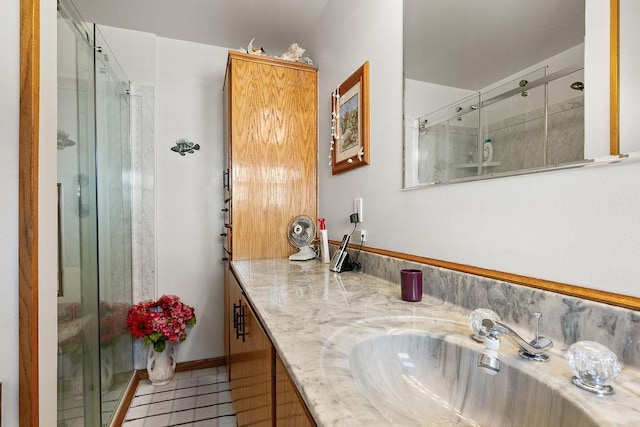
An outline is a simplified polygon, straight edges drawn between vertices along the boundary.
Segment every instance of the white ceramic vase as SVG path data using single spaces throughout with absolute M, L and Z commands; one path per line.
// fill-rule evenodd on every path
M 164 351 L 160 352 L 156 352 L 153 345 L 149 346 L 147 358 L 147 370 L 149 379 L 152 384 L 156 386 L 166 385 L 170 382 L 174 374 L 176 365 L 175 356 L 175 349 L 172 342 L 167 341 Z

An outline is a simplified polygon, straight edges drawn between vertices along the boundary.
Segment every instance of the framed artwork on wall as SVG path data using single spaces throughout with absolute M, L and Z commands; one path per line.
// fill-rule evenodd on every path
M 369 62 L 367 61 L 338 87 L 331 96 L 332 104 L 332 130 L 331 153 L 331 163 L 333 175 L 362 166 L 369 165 Z

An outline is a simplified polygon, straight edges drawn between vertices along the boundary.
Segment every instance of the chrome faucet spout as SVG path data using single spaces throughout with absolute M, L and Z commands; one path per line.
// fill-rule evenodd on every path
M 548 357 L 545 353 L 554 346 L 551 340 L 538 334 L 538 328 L 536 328 L 536 337 L 530 342 L 526 341 L 512 329 L 503 323 L 489 319 L 483 319 L 482 322 L 483 327 L 486 328 L 487 335 L 492 338 L 496 338 L 503 336 L 519 349 L 519 354 L 523 357 L 534 360 L 541 361 L 547 361 Z

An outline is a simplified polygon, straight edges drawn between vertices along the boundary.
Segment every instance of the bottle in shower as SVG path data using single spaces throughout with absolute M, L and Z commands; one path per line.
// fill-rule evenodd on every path
M 483 162 L 486 163 L 491 162 L 493 159 L 493 149 L 492 140 L 491 138 L 487 138 L 484 142 L 483 147 Z

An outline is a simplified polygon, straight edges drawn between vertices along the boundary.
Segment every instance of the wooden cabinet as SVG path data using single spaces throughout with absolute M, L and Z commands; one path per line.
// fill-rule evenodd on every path
M 226 291 L 229 309 L 225 310 L 227 317 L 229 349 L 228 357 L 231 394 L 238 426 L 289 426 L 294 427 L 315 426 L 313 419 L 298 392 L 286 368 L 260 324 L 258 318 L 252 310 L 231 270 L 226 275 Z
M 225 348 L 234 409 L 236 413 L 238 425 L 281 425 L 275 418 L 277 403 L 275 393 L 279 389 L 287 403 L 281 405 L 282 425 L 305 425 L 284 423 L 291 412 L 296 420 L 306 411 L 283 365 L 280 372 L 278 384 L 274 381 L 276 366 L 274 349 L 246 300 L 229 266 L 230 260 L 284 258 L 297 250 L 288 243 L 286 230 L 290 221 L 297 215 L 306 214 L 314 219 L 317 215 L 317 73 L 314 67 L 293 62 L 229 51 L 224 87 L 225 167 L 223 172 L 224 200 L 222 209 L 225 225 L 223 232 L 223 257 L 227 264 L 225 270 Z M 302 407 L 293 410 L 293 396 Z
M 229 52 L 224 88 L 226 145 L 225 150 L 226 167 L 223 173 L 225 226 L 228 230 L 225 249 L 231 258 L 237 260 L 287 257 L 296 250 L 288 242 L 286 230 L 290 220 L 301 213 L 317 218 L 317 73 L 314 67 L 293 62 L 235 52 Z
M 230 323 L 231 327 L 229 340 L 230 348 L 230 385 L 234 411 L 239 426 L 272 426 L 274 397 L 273 393 L 274 359 L 274 351 L 273 347 L 243 295 L 232 273 L 229 276 L 229 295 L 232 306 Z
M 275 358 L 276 386 L 275 415 L 277 427 L 297 427 L 316 426 L 304 403 L 299 395 L 295 386 L 282 361 L 276 352 Z

